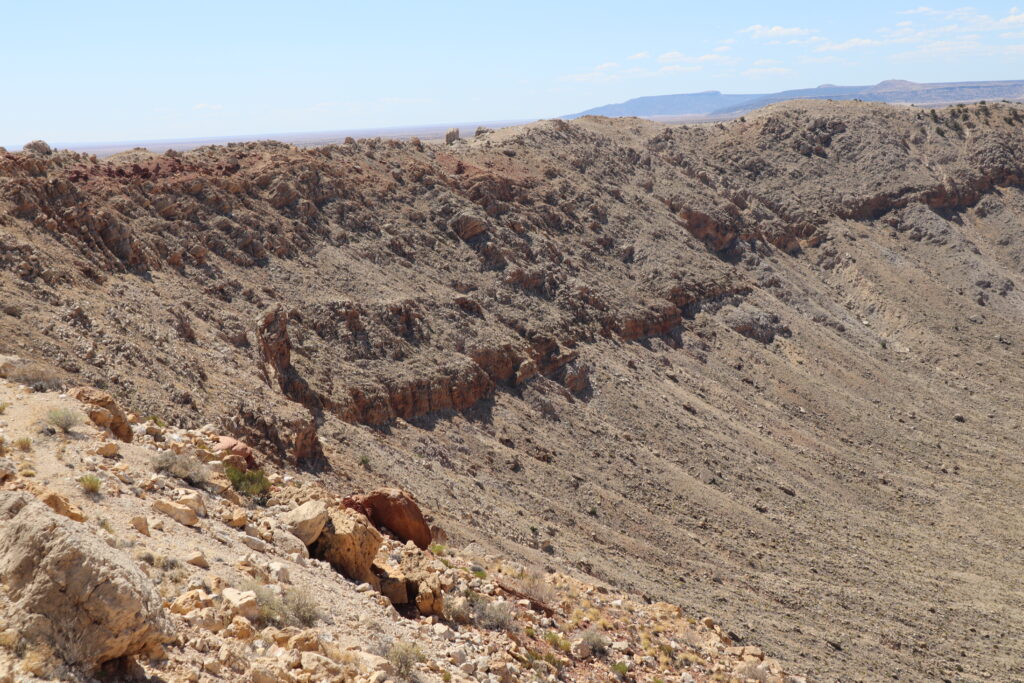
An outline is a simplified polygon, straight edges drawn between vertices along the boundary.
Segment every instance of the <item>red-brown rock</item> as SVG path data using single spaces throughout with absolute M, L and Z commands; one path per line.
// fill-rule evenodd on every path
M 343 506 L 362 512 L 377 528 L 385 527 L 402 541 L 412 541 L 422 549 L 426 549 L 430 544 L 432 537 L 429 527 L 412 495 L 404 490 L 393 488 L 382 488 L 367 494 L 362 494 L 349 497 L 343 500 Z
M 90 418 L 100 426 L 107 427 L 120 441 L 129 442 L 133 441 L 133 432 L 125 414 L 112 396 L 108 393 L 92 387 L 77 387 L 68 392 L 70 396 L 81 402 L 93 407 L 90 411 Z

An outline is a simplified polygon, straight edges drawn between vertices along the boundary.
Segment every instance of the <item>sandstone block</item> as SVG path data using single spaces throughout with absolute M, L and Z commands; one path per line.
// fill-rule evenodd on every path
M 282 521 L 286 528 L 306 545 L 310 545 L 316 541 L 328 519 L 327 505 L 323 501 L 311 500 L 286 513 L 282 517 Z

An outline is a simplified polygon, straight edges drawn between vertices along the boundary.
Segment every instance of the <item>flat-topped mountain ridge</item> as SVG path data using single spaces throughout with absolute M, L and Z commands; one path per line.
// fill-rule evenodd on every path
M 1002 679 L 1021 677 L 1020 613 L 1020 414 L 1024 247 L 1024 108 L 1000 102 L 926 112 L 863 102 L 798 101 L 774 104 L 726 124 L 685 126 L 593 117 L 508 128 L 445 145 L 375 139 L 304 149 L 277 143 L 241 143 L 165 155 L 130 151 L 102 160 L 36 143 L 0 156 L 0 351 L 46 363 L 68 384 L 98 386 L 140 411 L 183 426 L 213 423 L 285 467 L 316 473 L 327 489 L 354 480 L 410 490 L 451 538 L 715 616 L 739 643 L 750 642 L 815 680 Z
M 1024 81 L 977 81 L 938 83 L 919 83 L 903 80 L 891 79 L 872 85 L 841 86 L 826 84 L 815 87 L 757 94 L 727 94 L 716 91 L 684 94 L 649 96 L 631 99 L 625 102 L 600 106 L 566 117 L 570 119 L 588 115 L 659 117 L 684 116 L 701 116 L 713 118 L 732 118 L 777 102 L 796 99 L 855 100 L 936 107 L 987 100 L 1024 100 Z

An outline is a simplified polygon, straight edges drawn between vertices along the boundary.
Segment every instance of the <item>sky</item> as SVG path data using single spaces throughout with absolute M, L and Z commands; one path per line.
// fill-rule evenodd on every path
M 0 145 L 15 147 L 35 138 L 58 144 L 271 134 L 432 124 L 548 118 L 639 96 L 718 90 L 731 93 L 767 92 L 825 84 L 862 85 L 894 78 L 923 82 L 1024 79 L 1024 9 L 1003 3 L 917 5 L 873 0 L 850 3 L 610 1 L 431 2 L 378 0 L 371 2 L 184 0 L 165 2 L 0 0 L 0 14 L 6 29 L 0 43 Z

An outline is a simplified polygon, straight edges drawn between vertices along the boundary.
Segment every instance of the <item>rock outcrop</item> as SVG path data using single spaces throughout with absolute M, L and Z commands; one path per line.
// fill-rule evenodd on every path
M 321 534 L 328 519 L 328 511 L 327 506 L 323 501 L 313 500 L 305 503 L 286 513 L 282 517 L 282 521 L 288 531 L 298 538 L 307 546 L 313 544 Z
M 0 607 L 8 627 L 15 628 L 25 641 L 49 643 L 66 662 L 89 671 L 117 658 L 160 654 L 162 644 L 173 638 L 172 627 L 163 612 L 161 601 L 148 580 L 121 551 L 112 548 L 84 529 L 58 516 L 26 494 L 0 491 L 0 579 L 11 601 Z
M 350 496 L 343 501 L 343 505 L 364 514 L 378 529 L 385 528 L 403 542 L 411 541 L 424 550 L 431 544 L 431 530 L 414 498 L 406 491 L 394 488 L 381 488 L 370 493 Z
M 99 426 L 107 428 L 121 441 L 130 443 L 133 439 L 133 433 L 129 422 L 124 412 L 113 397 L 108 393 L 92 387 L 77 387 L 68 392 L 70 396 L 89 406 L 88 413 L 91 420 Z
M 353 510 L 342 508 L 331 508 L 328 513 L 328 519 L 322 531 L 310 550 L 312 556 L 329 562 L 335 569 L 354 581 L 365 582 L 375 587 L 379 587 L 379 580 L 371 570 L 374 559 L 382 541 L 381 535 L 364 515 Z

